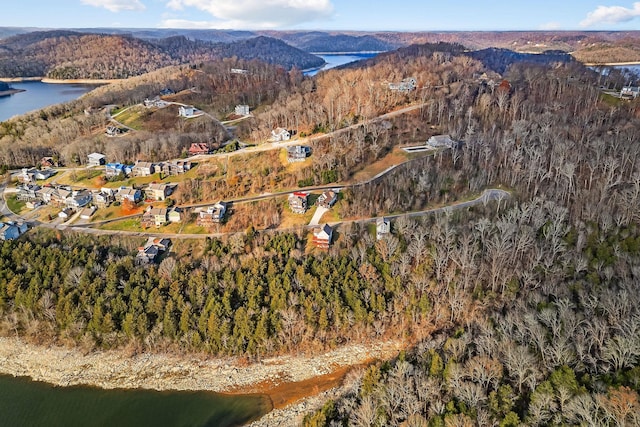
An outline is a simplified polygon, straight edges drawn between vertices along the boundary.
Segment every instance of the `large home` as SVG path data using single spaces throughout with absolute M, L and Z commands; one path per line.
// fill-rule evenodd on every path
M 179 107 L 179 111 L 178 113 L 180 117 L 190 118 L 195 116 L 196 112 L 196 109 L 192 106 L 181 106 Z
M 158 255 L 166 251 L 169 247 L 171 243 L 170 239 L 164 238 L 158 238 L 150 237 L 144 246 L 138 248 L 138 253 L 136 256 L 136 263 L 141 264 L 148 264 L 153 263 L 157 260 Z
M 313 243 L 316 247 L 324 249 L 328 249 L 331 244 L 333 230 L 328 224 L 324 224 L 323 226 L 315 228 L 313 232 Z
M 119 163 L 107 163 L 105 166 L 105 177 L 110 178 L 115 177 L 119 175 L 127 176 L 133 170 L 130 166 Z
M 197 221 L 197 226 L 210 227 L 215 224 L 223 222 L 227 211 L 227 203 L 222 201 L 221 201 L 212 206 L 209 206 L 206 210 L 200 211 Z
M 189 148 L 188 151 L 189 155 L 191 156 L 203 154 L 208 154 L 210 153 L 210 149 L 208 144 L 206 143 L 192 143 Z
M 640 96 L 640 87 L 636 86 L 626 86 L 624 87 L 623 87 L 620 93 L 620 98 L 627 99 L 634 99 Z
M 114 137 L 120 135 L 122 132 L 122 130 L 116 126 L 110 125 L 106 127 L 106 131 L 105 132 L 106 136 L 110 137 Z
M 41 159 L 40 164 L 42 169 L 57 167 L 59 166 L 59 163 L 52 157 L 46 156 Z
M 233 74 L 247 75 L 248 74 L 248 70 L 244 69 L 232 68 L 231 67 L 230 72 Z
M 88 160 L 87 165 L 88 167 L 105 165 L 106 161 L 106 156 L 103 154 L 94 152 L 88 155 Z
M 27 231 L 28 227 L 25 223 L 16 223 L 9 221 L 4 223 L 0 221 L 0 240 L 10 240 L 18 238 L 22 234 Z
M 310 147 L 298 145 L 287 148 L 287 158 L 288 162 L 300 162 L 304 161 L 310 153 Z
M 317 200 L 317 205 L 323 207 L 328 208 L 326 209 L 330 208 L 336 203 L 337 199 L 337 194 L 335 191 L 331 190 L 327 190 L 322 193 Z
M 155 165 L 150 162 L 145 162 L 137 161 L 135 165 L 133 166 L 132 171 L 132 175 L 135 177 L 142 177 L 152 175 L 155 171 Z
M 18 176 L 18 180 L 24 183 L 28 183 L 32 182 L 36 180 L 44 180 L 49 178 L 57 173 L 57 171 L 53 169 L 41 169 L 43 170 L 23 168 L 21 172 Z
M 172 176 L 182 174 L 188 171 L 191 167 L 191 163 L 187 161 L 176 161 L 174 162 L 167 162 L 162 164 L 160 170 L 163 175 Z M 158 169 L 156 165 L 156 171 Z
M 103 208 L 108 207 L 111 203 L 115 201 L 115 193 L 113 189 L 109 188 L 102 188 L 98 193 L 94 194 L 93 198 L 94 202 L 98 207 Z
M 78 209 L 86 206 L 92 201 L 93 197 L 92 193 L 88 190 L 84 189 L 84 190 L 74 191 L 66 198 L 65 203 L 66 206 L 73 209 Z
M 242 116 L 246 116 L 250 114 L 250 107 L 247 105 L 236 105 L 235 110 L 235 114 L 238 115 Z
M 412 78 L 404 78 L 401 82 L 397 83 L 397 82 L 388 83 L 389 89 L 393 91 L 404 92 L 408 92 L 414 90 L 416 87 L 417 82 L 415 78 L 411 77 Z
M 304 214 L 308 209 L 308 199 L 309 193 L 305 192 L 295 192 L 289 195 L 288 200 L 289 206 L 292 212 L 299 214 Z
M 148 99 L 148 98 L 143 101 L 144 106 L 147 108 L 163 108 L 169 105 L 169 102 L 163 100 L 158 96 L 156 96 L 152 99 Z
M 271 131 L 271 141 L 274 142 L 286 141 L 290 139 L 291 138 L 291 134 L 288 130 L 279 127 Z
M 141 226 L 145 228 L 152 227 L 150 226 L 154 225 L 158 227 L 168 222 L 167 215 L 168 210 L 165 208 L 155 208 L 150 206 L 143 214 L 141 222 Z
M 134 203 L 139 202 L 142 198 L 142 192 L 138 189 L 122 186 L 124 187 L 120 187 L 116 195 L 116 200 L 121 201 L 128 200 Z
M 18 200 L 29 202 L 30 201 L 36 201 L 39 197 L 38 191 L 42 188 L 36 184 L 29 184 L 27 183 L 25 184 L 18 185 L 17 190 L 16 196 Z
M 452 148 L 458 145 L 458 143 L 451 139 L 450 135 L 434 135 L 428 139 L 427 144 L 432 147 L 437 148 L 441 147 Z
M 379 240 L 383 239 L 386 235 L 390 233 L 390 223 L 389 219 L 383 217 L 376 219 L 376 236 L 377 240 Z
M 51 194 L 49 202 L 55 206 L 66 206 L 67 198 L 72 195 L 72 191 L 70 187 L 55 187 L 53 192 Z
M 145 190 L 145 198 L 159 201 L 163 201 L 172 193 L 174 186 L 169 184 L 159 183 L 151 183 Z

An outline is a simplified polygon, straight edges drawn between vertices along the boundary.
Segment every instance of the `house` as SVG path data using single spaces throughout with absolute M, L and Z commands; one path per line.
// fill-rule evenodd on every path
M 179 116 L 182 117 L 189 118 L 194 117 L 196 113 L 196 109 L 192 106 L 180 106 L 179 109 Z
M 167 214 L 168 210 L 165 208 L 155 208 L 150 206 L 144 213 L 142 217 L 141 224 L 142 227 L 147 228 L 153 225 L 159 227 L 167 222 Z
M 148 98 L 143 101 L 144 106 L 147 108 L 164 108 L 169 105 L 169 102 L 163 100 L 158 96 L 157 96 L 152 99 L 148 99 Z
M 235 114 L 238 115 L 242 116 L 246 116 L 250 114 L 250 107 L 247 105 L 236 105 L 235 110 Z
M 165 88 L 160 91 L 160 94 L 164 96 L 171 95 L 175 94 L 175 91 L 169 88 Z
M 209 145 L 206 143 L 192 143 L 189 148 L 188 151 L 189 155 L 191 156 L 205 154 L 209 154 L 210 150 Z
M 247 75 L 248 74 L 248 70 L 245 69 L 231 68 L 230 72 L 233 74 Z
M 38 191 L 42 188 L 36 184 L 22 184 L 17 187 L 16 199 L 28 202 L 37 200 L 39 198 Z
M 138 248 L 138 253 L 136 256 L 136 263 L 141 264 L 148 264 L 153 263 L 157 260 L 158 255 L 166 251 L 169 247 L 171 243 L 170 239 L 164 238 L 158 238 L 150 237 L 144 246 Z
M 32 201 L 27 201 L 25 205 L 27 209 L 29 209 L 33 210 L 42 205 L 42 201 L 38 200 L 30 200 Z
M 53 199 L 53 197 L 57 190 L 53 187 L 43 187 L 38 190 L 36 190 L 36 192 L 37 198 L 48 204 L 49 202 L 50 204 Z
M 74 210 L 70 208 L 66 208 L 59 212 L 58 217 L 65 219 L 67 219 L 74 214 Z
M 327 208 L 327 209 L 332 207 L 335 204 L 337 200 L 337 193 L 332 190 L 327 190 L 322 193 L 317 200 L 317 205 L 323 207 Z
M 160 172 L 164 175 L 168 176 L 172 176 L 182 174 L 188 171 L 191 167 L 191 163 L 187 161 L 178 161 L 174 162 L 169 162 L 162 164 Z
M 36 170 L 33 176 L 36 180 L 45 180 L 49 178 L 57 173 L 57 171 L 53 169 L 44 169 L 42 170 Z
M 25 183 L 29 183 L 33 181 L 35 181 L 35 175 L 37 171 L 37 169 L 33 169 L 23 168 L 20 173 L 17 177 L 20 182 Z
M 386 235 L 390 233 L 390 220 L 386 218 L 382 217 L 376 220 L 376 236 L 377 240 L 381 240 Z
M 274 142 L 286 141 L 291 138 L 291 133 L 287 130 L 279 127 L 273 130 L 272 129 L 270 141 Z
M 88 167 L 105 165 L 106 161 L 106 157 L 103 154 L 94 152 L 88 155 L 88 161 L 87 165 Z
M 133 166 L 132 171 L 132 175 L 135 177 L 142 177 L 152 175 L 155 171 L 155 167 L 154 163 L 137 161 L 135 165 Z
M 106 131 L 105 132 L 106 136 L 112 137 L 120 135 L 122 132 L 122 130 L 116 126 L 110 125 L 106 127 Z
M 404 92 L 408 92 L 414 90 L 416 87 L 417 82 L 415 78 L 411 77 L 412 78 L 406 78 L 402 80 L 402 81 L 398 83 L 394 82 L 388 84 L 389 89 L 393 91 Z
M 295 192 L 289 195 L 288 200 L 289 206 L 292 212 L 299 214 L 304 214 L 308 209 L 308 199 L 309 193 L 303 192 Z
M 92 193 L 88 190 L 84 189 L 84 190 L 74 191 L 66 198 L 65 203 L 66 206 L 73 209 L 78 209 L 84 207 L 90 203 L 93 199 Z
M 43 157 L 40 162 L 40 165 L 42 169 L 57 167 L 59 166 L 59 163 L 52 157 Z
M 623 87 L 620 93 L 620 98 L 627 99 L 634 99 L 640 96 L 640 87 L 636 86 L 626 86 L 624 87 Z
M 15 239 L 19 237 L 21 233 L 19 227 L 15 224 L 10 222 L 4 223 L 0 222 L 0 240 L 11 240 Z
M 313 243 L 316 247 L 324 249 L 328 249 L 331 244 L 333 230 L 328 224 L 324 224 L 324 225 L 313 230 Z
M 169 210 L 168 215 L 168 221 L 172 223 L 180 223 L 182 220 L 183 212 L 182 208 L 178 207 L 174 207 Z
M 118 191 L 116 195 L 116 200 L 121 201 L 128 200 L 134 203 L 139 202 L 142 198 L 142 194 L 140 190 L 134 188 L 122 186 Z
M 227 203 L 221 201 L 212 206 L 209 206 L 205 211 L 200 211 L 199 215 L 197 219 L 197 225 L 205 227 L 210 227 L 217 223 L 223 222 L 227 211 Z
M 93 198 L 94 202 L 98 207 L 103 208 L 108 207 L 111 203 L 115 201 L 115 194 L 113 189 L 107 188 L 102 188 L 98 193 L 94 194 Z
M 444 147 L 448 148 L 452 148 L 458 145 L 458 143 L 451 139 L 450 135 L 434 135 L 428 139 L 427 144 L 428 145 L 435 148 Z
M 95 205 L 90 207 L 87 207 L 82 210 L 80 216 L 81 219 L 87 220 L 95 213 L 96 209 Z
M 287 158 L 288 162 L 300 162 L 305 161 L 306 157 L 310 154 L 310 147 L 297 145 L 293 146 L 287 148 Z
M 65 206 L 68 197 L 72 195 L 72 190 L 68 187 L 56 187 L 51 195 L 50 203 L 56 206 Z
M 174 186 L 172 185 L 161 183 L 151 183 L 145 190 L 145 197 L 148 199 L 152 199 L 158 201 L 163 201 L 172 193 Z
M 109 178 L 113 178 L 119 175 L 128 176 L 127 170 L 131 171 L 131 168 L 129 166 L 119 163 L 107 163 L 105 166 L 105 177 Z

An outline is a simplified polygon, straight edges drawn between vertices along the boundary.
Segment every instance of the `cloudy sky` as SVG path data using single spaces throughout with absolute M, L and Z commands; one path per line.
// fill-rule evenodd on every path
M 640 1 L 572 0 L 387 0 L 58 0 L 45 2 L 41 0 L 17 0 L 0 15 L 0 26 L 56 28 L 81 28 L 104 27 L 147 28 L 282 29 L 371 30 L 411 31 L 450 30 L 604 30 L 640 30 Z

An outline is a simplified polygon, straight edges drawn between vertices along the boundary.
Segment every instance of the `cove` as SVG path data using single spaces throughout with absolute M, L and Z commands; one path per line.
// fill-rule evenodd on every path
M 271 399 L 264 395 L 226 395 L 201 391 L 157 391 L 138 389 L 133 390 L 121 389 L 108 390 L 83 386 L 58 387 L 26 378 L 0 375 L 0 425 L 19 427 L 34 426 L 102 426 L 137 427 L 154 426 L 227 427 L 243 425 L 257 419 L 272 409 Z

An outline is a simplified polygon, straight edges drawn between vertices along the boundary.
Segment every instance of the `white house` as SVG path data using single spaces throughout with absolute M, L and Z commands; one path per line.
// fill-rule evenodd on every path
M 194 117 L 196 110 L 193 106 L 180 106 L 179 109 L 179 116 L 187 118 Z
M 429 146 L 436 148 L 440 147 L 453 148 L 457 143 L 451 139 L 450 135 L 435 135 L 430 137 L 426 144 L 431 145 Z
M 626 86 L 621 89 L 620 97 L 626 99 L 634 99 L 640 96 L 640 87 L 636 86 Z
M 285 129 L 281 128 L 277 128 L 271 131 L 271 141 L 274 142 L 285 141 L 290 139 L 291 135 L 289 131 Z
M 91 167 L 92 166 L 98 166 L 105 165 L 106 161 L 106 156 L 103 154 L 94 152 L 88 155 L 88 161 L 87 166 Z
M 381 240 L 386 235 L 390 233 L 390 221 L 383 217 L 382 218 L 378 218 L 376 221 L 376 236 L 377 240 Z
M 250 109 L 248 105 L 236 105 L 235 110 L 235 114 L 237 115 L 244 116 L 249 115 L 250 111 Z

